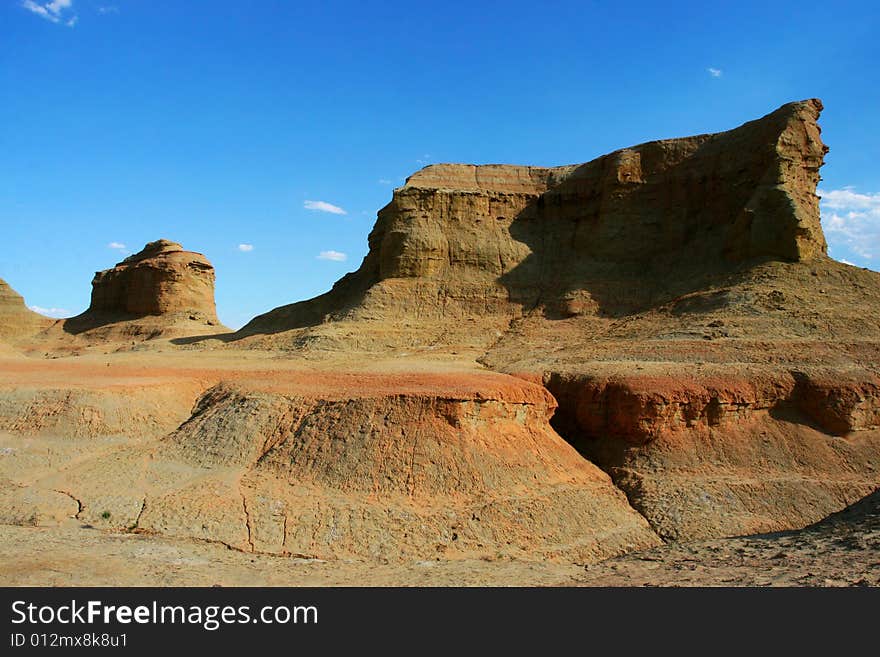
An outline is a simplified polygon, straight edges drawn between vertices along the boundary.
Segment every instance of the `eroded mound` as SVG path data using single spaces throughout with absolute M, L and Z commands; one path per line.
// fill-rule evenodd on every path
M 471 375 L 476 382 L 484 376 L 486 385 L 468 393 L 452 378 L 448 389 L 381 394 L 372 393 L 368 376 L 360 380 L 364 395 L 314 394 L 297 385 L 286 392 L 251 382 L 220 383 L 204 393 L 187 421 L 161 441 L 121 448 L 109 458 L 87 460 L 6 494 L 7 522 L 21 522 L 35 496 L 52 497 L 79 520 L 116 528 L 222 542 L 245 551 L 330 557 L 414 558 L 495 556 L 557 558 L 591 561 L 658 543 L 658 538 L 605 473 L 585 460 L 548 425 L 555 403 L 542 387 L 507 377 Z M 39 516 L 51 525 L 65 511 Z
M 147 244 L 142 251 L 126 258 L 111 269 L 96 273 L 94 277 L 91 303 L 87 312 L 96 313 L 103 312 L 139 315 L 159 315 L 175 313 L 201 313 L 206 320 L 217 321 L 214 300 L 214 271 L 212 266 L 202 254 L 184 250 L 180 244 L 166 240 L 159 240 Z

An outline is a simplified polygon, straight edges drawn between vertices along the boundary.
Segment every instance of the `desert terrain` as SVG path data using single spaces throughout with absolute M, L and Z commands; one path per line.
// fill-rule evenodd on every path
M 206 256 L 163 238 L 94 277 L 90 308 L 77 317 L 54 321 L 30 312 L 7 280 L 0 285 L 0 582 L 10 585 L 691 585 L 876 586 L 880 580 L 880 524 L 880 274 L 829 259 L 815 192 L 826 151 L 818 122 L 822 104 L 816 99 L 794 102 L 728 132 L 644 143 L 583 164 L 550 168 L 504 165 L 433 164 L 413 174 L 378 214 L 364 262 L 320 297 L 267 311 L 235 332 L 218 322 L 214 300 L 214 269 Z

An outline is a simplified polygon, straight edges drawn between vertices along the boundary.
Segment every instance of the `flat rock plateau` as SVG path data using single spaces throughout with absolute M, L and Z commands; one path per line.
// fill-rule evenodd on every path
M 827 257 L 816 192 L 826 147 L 817 121 L 823 105 L 814 99 L 789 104 L 728 132 L 644 143 L 582 164 L 550 168 L 502 165 L 433 164 L 413 174 L 379 213 L 363 263 L 320 297 L 270 310 L 234 332 L 218 323 L 214 301 L 214 268 L 205 256 L 162 238 L 94 277 L 90 309 L 75 318 L 51 321 L 30 311 L 6 281 L 0 289 L 0 583 L 19 585 L 877 585 L 880 566 L 880 275 Z

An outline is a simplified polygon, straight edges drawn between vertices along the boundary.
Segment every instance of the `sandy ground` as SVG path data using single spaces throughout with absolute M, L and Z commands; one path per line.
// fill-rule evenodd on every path
M 672 544 L 587 566 L 562 563 L 494 560 L 428 561 L 377 563 L 349 560 L 331 562 L 243 553 L 210 543 L 167 539 L 147 535 L 110 533 L 87 527 L 43 528 L 0 526 L 0 584 L 10 586 L 512 586 L 880 586 L 880 492 L 805 530 L 767 535 L 678 544 Z
M 52 529 L 0 526 L 0 584 L 16 586 L 397 586 L 546 586 L 570 583 L 583 572 L 582 567 L 570 564 L 518 562 L 462 561 L 420 561 L 388 564 L 358 561 L 325 561 L 244 553 L 209 543 L 182 541 L 132 534 L 113 534 L 91 529 Z
M 803 530 L 683 544 L 674 544 L 606 561 L 585 569 L 585 573 L 575 578 L 579 585 L 606 586 L 880 586 L 880 492 L 876 492 L 847 509 Z

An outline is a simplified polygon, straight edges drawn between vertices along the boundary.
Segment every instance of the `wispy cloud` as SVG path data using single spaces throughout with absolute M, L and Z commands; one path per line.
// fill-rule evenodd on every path
M 377 183 L 384 185 L 388 185 L 392 184 L 392 180 L 384 178 L 380 178 Z
M 61 308 L 46 308 L 36 305 L 29 305 L 28 308 L 37 313 L 54 318 L 61 318 L 70 316 L 72 314 L 69 310 Z
M 251 252 L 254 250 L 254 246 L 251 244 L 246 243 L 242 243 L 237 246 L 238 250 L 242 252 Z
M 127 251 L 127 246 L 123 243 L 114 241 L 109 243 L 106 248 L 108 248 L 120 251 Z
M 49 21 L 57 24 L 62 23 L 69 27 L 73 27 L 77 23 L 78 17 L 73 11 L 73 0 L 54 0 L 39 2 L 35 0 L 23 0 L 20 5 L 25 9 Z
M 431 155 L 429 154 L 424 154 L 421 158 L 417 158 L 416 161 L 419 165 L 424 166 L 425 166 L 431 162 Z
M 851 186 L 839 189 L 831 190 L 816 190 L 821 197 L 820 208 L 823 226 L 829 243 L 834 246 L 844 246 L 857 255 L 870 260 L 880 253 L 880 193 L 872 193 L 864 194 L 856 192 Z
M 333 250 L 329 250 L 325 251 L 321 251 L 316 258 L 322 260 L 326 260 L 339 262 L 343 262 L 347 260 L 347 254 Z
M 324 201 L 320 201 L 306 200 L 304 203 L 304 208 L 308 210 L 316 211 L 340 215 L 347 215 L 346 211 L 340 207 Z
M 706 69 L 710 76 L 714 78 L 719 78 L 723 75 L 723 71 L 722 70 L 717 68 L 710 67 Z
M 114 5 L 108 5 L 106 6 L 99 6 L 97 9 L 98 13 L 103 14 L 119 14 L 119 8 Z

